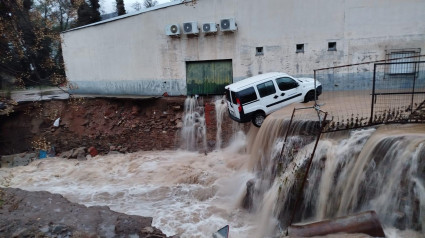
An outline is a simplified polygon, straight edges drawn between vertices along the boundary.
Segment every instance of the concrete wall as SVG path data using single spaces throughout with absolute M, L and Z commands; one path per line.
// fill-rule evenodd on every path
M 68 80 L 77 87 L 74 92 L 92 94 L 162 95 L 165 91 L 170 95 L 186 95 L 186 61 L 225 59 L 232 59 L 234 82 L 250 76 L 273 71 L 282 71 L 297 76 L 312 76 L 314 69 L 338 65 L 385 59 L 385 51 L 391 49 L 419 48 L 425 54 L 425 0 L 344 0 L 324 0 L 310 1 L 288 0 L 198 0 L 194 6 L 174 2 L 163 7 L 120 19 L 69 31 L 63 34 L 63 52 Z M 219 23 L 220 19 L 235 17 L 239 29 L 234 33 L 224 33 L 220 31 L 215 35 L 206 36 L 202 32 L 196 37 L 189 37 L 183 34 L 177 39 L 165 35 L 165 25 L 178 23 L 182 29 L 183 22 L 197 21 L 200 28 L 202 23 L 211 22 Z M 328 42 L 337 42 L 337 51 L 328 51 Z M 296 44 L 304 44 L 304 53 L 296 53 Z M 256 57 L 256 47 L 264 47 L 264 55 Z M 363 71 L 353 76 L 362 78 Z

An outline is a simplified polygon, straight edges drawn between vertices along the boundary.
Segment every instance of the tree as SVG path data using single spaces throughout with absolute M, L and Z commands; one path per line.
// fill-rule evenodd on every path
M 130 6 L 137 11 L 140 11 L 142 8 L 142 6 L 140 2 L 135 2 Z
M 118 16 L 126 14 L 126 12 L 123 0 L 116 0 L 116 7 L 118 15 Z
M 65 82 L 65 78 L 62 55 L 60 44 L 60 32 L 69 28 L 69 22 L 75 18 L 79 0 L 17 0 L 11 1 L 0 1 L 0 38 L 0 72 L 12 76 L 17 79 L 21 86 L 30 85 L 57 85 Z
M 155 0 L 144 0 L 143 4 L 145 8 L 155 7 L 153 6 L 157 5 L 158 2 Z
M 96 22 L 101 20 L 100 11 L 99 12 L 100 7 L 99 0 L 89 0 L 91 8 L 92 8 L 93 21 Z
M 78 20 L 76 26 L 81 26 L 93 23 L 101 20 L 99 9 L 100 8 L 99 1 L 100 0 L 89 0 L 89 3 L 85 1 L 83 1 L 79 4 L 78 13 Z

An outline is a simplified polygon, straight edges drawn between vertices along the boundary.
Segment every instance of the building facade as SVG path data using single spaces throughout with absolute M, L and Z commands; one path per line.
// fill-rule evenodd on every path
M 384 59 L 389 52 L 395 55 L 405 52 L 415 54 L 425 53 L 425 0 L 324 0 L 310 1 L 288 0 L 198 0 L 194 2 L 176 1 L 130 15 L 126 15 L 70 30 L 62 34 L 62 43 L 67 78 L 73 86 L 74 93 L 89 94 L 130 95 L 163 95 L 222 94 L 224 85 L 258 74 L 275 71 L 284 72 L 296 76 L 312 76 L 314 69 L 338 65 L 351 64 Z M 210 32 L 204 33 L 204 24 L 209 24 Z M 363 77 L 362 72 L 357 72 L 356 77 Z

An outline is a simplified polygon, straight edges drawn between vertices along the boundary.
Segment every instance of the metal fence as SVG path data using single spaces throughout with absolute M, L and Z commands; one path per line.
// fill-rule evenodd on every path
M 323 92 L 316 101 L 314 107 L 302 108 L 294 108 L 291 118 L 287 126 L 277 166 L 282 171 L 287 171 L 290 164 L 295 162 L 300 168 L 294 167 L 296 183 L 284 194 L 292 194 L 285 197 L 287 206 L 280 208 L 279 219 L 283 225 L 288 226 L 301 218 L 303 209 L 308 208 L 308 204 L 304 204 L 302 196 L 319 140 L 324 133 L 359 128 L 385 123 L 425 123 L 425 61 L 416 60 L 420 56 L 410 57 L 404 58 L 396 58 L 391 60 L 370 62 L 358 64 L 341 66 L 315 70 L 314 73 L 316 84 L 321 83 L 323 88 Z M 287 184 L 285 175 L 282 183 Z M 286 214 L 291 214 L 289 218 Z
M 382 123 L 399 122 L 420 122 L 424 121 L 423 108 L 425 77 L 424 73 L 425 69 L 424 61 L 419 60 L 421 56 L 411 56 L 403 58 L 398 58 L 348 65 L 325 68 L 314 70 L 314 76 L 317 84 L 320 82 L 323 88 L 323 92 L 316 101 L 316 105 L 322 110 L 328 113 L 328 123 L 324 130 L 328 132 L 369 126 Z
M 413 61 L 411 62 L 403 62 L 381 63 L 374 64 L 374 71 L 371 104 L 371 112 L 372 124 L 405 122 L 425 122 L 425 61 Z

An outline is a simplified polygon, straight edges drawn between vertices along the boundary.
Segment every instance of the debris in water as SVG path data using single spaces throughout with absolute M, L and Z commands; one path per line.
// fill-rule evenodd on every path
M 225 226 L 217 231 L 218 232 L 213 233 L 213 238 L 228 238 L 229 232 L 229 225 L 227 225 Z
M 54 122 L 53 126 L 55 127 L 59 127 L 60 122 L 60 118 L 57 118 Z
M 375 211 L 366 211 L 359 214 L 336 218 L 336 219 L 322 221 L 303 225 L 291 225 L 288 229 L 288 236 L 301 237 L 323 236 L 325 235 L 339 233 L 363 233 L 375 237 L 385 237 L 385 234 Z

